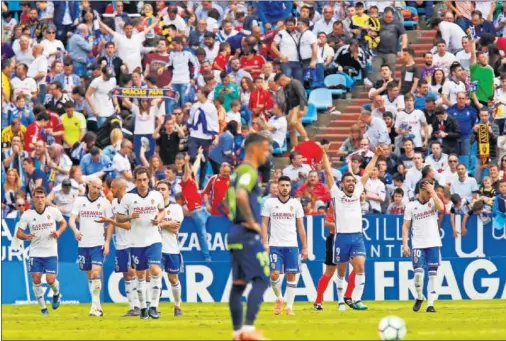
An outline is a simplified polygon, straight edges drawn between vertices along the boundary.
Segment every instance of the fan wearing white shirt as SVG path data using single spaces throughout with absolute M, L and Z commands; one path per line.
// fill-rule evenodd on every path
M 405 110 L 398 113 L 395 123 L 395 129 L 397 134 L 405 136 L 407 138 L 413 135 L 413 140 L 415 148 L 420 148 L 428 146 L 429 130 L 425 115 L 422 110 L 414 109 L 414 97 L 411 93 L 407 93 L 404 97 L 405 106 Z M 423 136 L 423 142 L 421 141 Z
M 103 66 L 101 72 L 101 76 L 95 78 L 91 83 L 86 93 L 85 97 L 93 113 L 94 117 L 89 117 L 88 120 L 96 120 L 99 127 L 106 121 L 108 117 L 112 116 L 115 112 L 119 112 L 119 105 L 116 97 L 111 98 L 110 94 L 112 90 L 116 88 L 116 79 L 112 75 L 111 71 L 107 66 Z
M 178 275 L 183 270 L 183 261 L 178 242 L 178 234 L 184 219 L 183 209 L 179 204 L 175 203 L 170 200 L 170 182 L 163 180 L 156 184 L 157 191 L 161 193 L 163 197 L 165 206 L 165 219 L 159 224 L 162 238 L 162 269 L 167 273 L 169 281 L 171 285 L 174 302 L 174 316 L 182 316 L 181 303 L 181 286 Z
M 89 288 L 92 299 L 91 309 L 89 313 L 90 316 L 104 316 L 100 302 L 100 296 L 102 285 L 101 278 L 104 260 L 109 253 L 109 247 L 114 229 L 113 225 L 109 223 L 107 218 L 112 218 L 112 210 L 109 202 L 105 197 L 101 196 L 102 186 L 102 182 L 99 178 L 95 178 L 88 183 L 88 192 L 87 196 L 79 197 L 74 204 L 69 222 L 69 225 L 78 241 L 78 260 L 81 271 L 86 271 L 89 284 Z M 77 230 L 76 221 L 79 218 L 80 228 Z M 104 239 L 104 229 L 107 233 Z
M 449 75 L 450 67 L 453 63 L 457 61 L 456 56 L 451 53 L 447 51 L 447 47 L 446 42 L 442 39 L 438 40 L 436 45 L 437 47 L 437 52 L 433 56 L 433 64 L 436 68 L 440 68 L 444 70 L 447 77 Z
M 124 180 L 128 190 L 130 190 L 134 187 L 132 171 L 132 167 L 129 158 L 133 150 L 133 146 L 132 142 L 126 139 L 122 139 L 120 146 L 120 150 L 114 155 L 112 162 L 113 161 L 116 170 L 119 174 L 120 178 Z
M 381 204 L 385 201 L 386 195 L 386 189 L 385 185 L 378 177 L 379 171 L 376 165 L 372 170 L 369 178 L 364 187 L 366 194 L 368 200 L 372 211 L 376 214 L 381 214 Z
M 306 177 L 312 169 L 308 164 L 303 164 L 303 157 L 301 153 L 297 151 L 292 151 L 289 158 L 291 164 L 285 167 L 282 172 L 283 176 L 287 176 L 293 181 L 297 181 L 300 177 L 301 173 Z
M 48 67 L 48 62 L 47 58 L 43 54 L 44 46 L 37 44 L 33 47 L 32 51 L 34 59 L 29 66 L 27 76 L 33 78 L 37 83 L 38 88 L 38 92 L 37 103 L 43 103 L 45 99 L 46 93 L 46 78 Z
M 240 110 L 241 106 L 241 102 L 238 100 L 232 100 L 230 106 L 231 110 L 226 114 L 226 122 L 235 121 L 238 123 L 238 131 L 242 130 L 241 129 L 241 124 L 242 122 Z
M 459 63 L 455 63 L 450 66 L 450 77 L 446 81 L 443 86 L 441 94 L 443 102 L 442 104 L 449 107 L 455 105 L 457 102 L 457 94 L 461 92 L 466 92 L 466 87 L 465 83 L 466 75 L 465 71 Z
M 431 141 L 431 154 L 426 157 L 425 164 L 430 166 L 439 174 L 440 174 L 447 170 L 449 166 L 448 161 L 448 155 L 442 152 L 442 144 L 438 141 Z
M 446 170 L 439 174 L 439 180 L 440 185 L 445 186 L 449 188 L 453 182 L 457 179 L 458 179 L 457 166 L 459 162 L 459 159 L 457 154 L 452 153 L 448 157 L 448 166 L 449 166 Z
M 405 175 L 404 186 L 406 190 L 406 194 L 410 200 L 415 197 L 415 193 L 416 185 L 422 178 L 422 170 L 424 166 L 424 161 L 423 157 L 421 153 L 415 153 L 413 157 L 413 167 L 409 168 Z
M 423 291 L 424 279 L 424 267 L 427 267 L 429 277 L 428 290 L 428 303 L 427 312 L 437 312 L 434 308 L 434 302 L 437 298 L 437 271 L 441 261 L 441 254 L 440 249 L 442 245 L 438 221 L 439 212 L 444 211 L 444 204 L 435 192 L 433 184 L 428 181 L 422 181 L 418 195 L 416 200 L 409 203 L 405 210 L 402 234 L 403 245 L 402 248 L 404 256 L 412 256 L 413 267 L 415 274 L 414 282 L 417 295 L 413 309 L 416 313 L 420 309 L 424 299 Z M 408 234 L 411 226 L 412 230 L 411 241 L 412 250 L 410 250 L 408 243 Z
M 457 60 L 465 70 L 470 70 L 471 48 L 471 44 L 468 36 L 464 36 L 461 40 L 462 42 L 462 49 L 455 54 Z
M 42 186 L 34 189 L 32 194 L 35 208 L 28 210 L 22 214 L 19 224 L 16 231 L 16 237 L 21 240 L 30 240 L 30 245 L 28 269 L 31 274 L 35 296 L 40 306 L 42 315 L 48 315 L 48 311 L 46 307 L 44 294 L 46 290 L 41 285 L 42 279 L 42 275 L 45 274 L 46 283 L 48 284 L 53 292 L 52 308 L 57 309 L 60 304 L 60 300 L 61 296 L 59 288 L 59 283 L 57 279 L 58 261 L 58 251 L 57 240 L 68 226 L 60 211 L 54 207 L 46 206 L 46 193 Z M 24 232 L 28 228 L 30 233 L 26 234 Z M 59 223 L 59 229 L 56 228 Z
M 274 104 L 274 107 L 270 110 L 274 115 L 270 117 L 268 122 L 265 121 L 265 117 L 261 114 L 257 122 L 262 128 L 267 130 L 271 133 L 273 140 L 273 148 L 280 148 L 284 146 L 286 140 L 287 130 L 288 124 L 285 116 L 282 110 Z
M 271 286 L 277 298 L 274 309 L 274 314 L 279 315 L 283 307 L 282 289 L 281 288 L 282 282 L 279 277 L 281 273 L 286 273 L 287 282 L 286 297 L 287 302 L 286 309 L 287 315 L 291 316 L 295 315 L 293 311 L 293 306 L 297 284 L 296 280 L 296 276 L 300 271 L 300 260 L 306 259 L 308 255 L 307 246 L 306 235 L 303 222 L 304 212 L 301 204 L 299 200 L 290 197 L 291 187 L 291 182 L 290 178 L 286 176 L 282 176 L 278 181 L 278 187 L 279 193 L 276 198 L 270 198 L 265 201 L 261 214 L 262 216 L 262 232 L 263 240 L 268 242 L 264 247 L 270 253 L 271 267 L 271 274 L 270 276 Z M 298 238 L 298 234 L 302 244 L 302 251 L 299 256 Z
M 339 311 L 345 311 L 344 294 L 344 278 L 348 268 L 348 262 L 350 262 L 356 272 L 355 283 L 355 287 L 352 298 L 353 302 L 351 305 L 354 310 L 367 310 L 368 308 L 361 300 L 365 285 L 365 261 L 366 251 L 364 241 L 362 225 L 362 211 L 360 198 L 362 193 L 371 173 L 377 162 L 378 158 L 384 151 L 379 147 L 376 147 L 375 154 L 365 169 L 364 173 L 360 181 L 357 182 L 355 176 L 349 172 L 343 176 L 340 188 L 336 185 L 327 152 L 330 145 L 326 145 L 322 147 L 322 162 L 326 178 L 331 194 L 336 226 L 336 233 L 334 241 L 334 261 L 337 265 L 337 279 L 338 307 Z
M 441 34 L 441 38 L 445 41 L 449 51 L 454 52 L 461 50 L 463 47 L 462 38 L 467 36 L 463 29 L 458 25 L 453 22 L 445 21 L 441 21 L 438 26 Z
M 405 106 L 404 100 L 404 96 L 400 94 L 400 89 L 399 84 L 397 81 L 393 80 L 393 81 L 389 82 L 387 86 L 387 92 L 386 94 L 382 96 L 384 98 L 385 102 L 385 106 L 392 107 L 396 108 L 398 112 L 399 111 L 404 110 Z

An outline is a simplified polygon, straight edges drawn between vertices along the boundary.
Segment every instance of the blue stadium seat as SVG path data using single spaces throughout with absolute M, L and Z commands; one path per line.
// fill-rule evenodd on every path
M 306 113 L 303 117 L 301 122 L 304 124 L 311 124 L 317 121 L 317 110 L 315 106 L 311 103 L 308 105 L 308 109 Z
M 278 148 L 274 148 L 273 150 L 273 154 L 276 155 L 281 155 L 285 152 L 287 151 L 287 140 L 286 137 L 283 146 Z
M 332 100 L 332 94 L 330 90 L 325 88 L 318 88 L 320 89 L 315 89 L 310 93 L 309 98 L 309 104 L 313 104 L 314 105 L 316 109 L 323 110 L 327 110 L 333 105 Z
M 338 74 L 333 74 L 326 76 L 324 80 L 324 84 L 327 88 L 334 87 L 340 85 L 341 85 L 345 88 L 347 88 L 346 83 L 346 78 L 343 74 L 337 73 Z M 347 92 L 346 91 L 345 89 L 328 89 L 331 91 L 332 95 L 343 95 Z
M 417 27 L 418 23 L 418 21 L 410 20 L 405 20 L 404 23 L 404 27 L 414 29 Z M 406 9 L 407 10 L 411 11 L 413 17 L 414 16 L 418 16 L 418 12 L 416 8 L 408 6 Z

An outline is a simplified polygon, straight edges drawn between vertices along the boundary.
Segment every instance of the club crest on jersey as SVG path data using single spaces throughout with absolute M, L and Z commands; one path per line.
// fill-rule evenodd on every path
M 276 268 L 276 264 L 275 263 L 271 263 L 271 268 L 274 270 Z
M 430 208 L 432 208 L 432 205 L 429 201 L 428 206 Z
M 152 198 L 151 203 L 154 204 L 155 202 L 154 198 L 153 200 Z
M 416 263 L 418 262 L 418 258 L 416 256 L 413 258 L 413 262 Z
M 293 206 L 290 206 L 290 211 L 293 212 L 294 208 Z
M 50 220 L 51 216 L 49 215 L 47 215 L 47 219 Z
M 101 205 L 99 202 L 97 205 L 98 210 L 99 208 L 100 210 Z

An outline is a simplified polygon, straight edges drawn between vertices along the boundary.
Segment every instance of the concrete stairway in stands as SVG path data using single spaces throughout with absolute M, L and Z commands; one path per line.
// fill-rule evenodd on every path
M 327 114 L 319 114 L 318 120 L 314 128 L 314 140 L 318 141 L 325 138 L 332 142 L 329 155 L 334 164 L 339 163 L 339 159 L 337 155 L 338 150 L 349 134 L 350 127 L 358 121 L 362 105 L 373 102 L 368 99 L 368 93 L 363 86 L 357 86 L 354 92 L 351 100 L 338 99 L 334 102 L 342 114 L 338 116 L 330 116 Z M 431 49 L 433 40 L 436 32 L 432 31 L 408 31 L 408 44 L 415 50 L 415 61 L 421 68 L 423 65 L 423 54 Z M 401 62 L 398 60 L 394 79 L 399 80 L 400 76 Z

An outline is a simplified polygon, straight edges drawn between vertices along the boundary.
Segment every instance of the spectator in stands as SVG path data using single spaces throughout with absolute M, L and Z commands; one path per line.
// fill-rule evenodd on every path
M 55 207 L 61 211 L 62 215 L 66 217 L 70 217 L 73 205 L 79 194 L 78 190 L 72 187 L 71 181 L 68 178 L 63 180 L 61 184 L 55 186 L 46 198 L 46 204 Z
M 389 110 L 395 110 L 393 109 L 394 107 L 396 111 L 401 111 L 405 109 L 404 96 L 400 94 L 400 90 L 398 82 L 394 80 L 387 85 L 387 93 L 382 96 L 385 101 L 385 105 L 391 109 Z
M 437 68 L 443 69 L 446 75 L 450 74 L 450 67 L 453 63 L 457 61 L 455 55 L 447 51 L 447 47 L 446 43 L 443 39 L 439 39 L 436 43 L 437 49 L 437 53 L 433 55 L 433 65 Z
M 227 193 L 230 184 L 230 180 L 231 166 L 226 161 L 219 166 L 219 171 L 209 178 L 209 180 L 206 186 L 202 192 L 203 200 L 206 205 L 207 210 L 211 215 L 216 216 L 222 216 L 222 207 L 221 207 Z
M 431 81 L 433 73 L 436 68 L 433 64 L 433 55 L 431 51 L 427 51 L 424 55 L 424 64 L 421 70 L 420 75 L 420 80 L 426 80 L 429 84 Z
M 265 121 L 265 117 L 261 114 L 256 122 L 261 128 L 267 130 L 271 133 L 273 141 L 273 149 L 281 148 L 286 145 L 286 137 L 288 129 L 288 124 L 283 110 L 276 105 L 270 111 L 273 115 L 269 118 L 268 122 Z
M 19 48 L 17 48 L 14 44 L 13 49 L 15 53 L 15 59 L 17 64 L 22 64 L 29 65 L 33 62 L 34 58 L 33 56 L 31 42 L 29 38 L 24 35 L 20 37 L 19 42 Z
M 448 163 L 448 155 L 442 152 L 442 144 L 438 141 L 432 141 L 430 145 L 431 149 L 431 154 L 428 155 L 425 160 L 425 164 L 431 166 L 436 172 L 440 174 L 447 170 L 449 166 Z
M 458 178 L 457 167 L 457 166 L 459 162 L 458 155 L 454 153 L 453 153 L 448 156 L 448 168 L 441 173 L 439 173 L 439 180 L 438 180 L 440 184 L 449 188 L 450 187 L 452 182 Z
M 42 140 L 42 132 L 44 128 L 48 125 L 49 121 L 49 115 L 44 112 L 36 116 L 36 121 L 29 125 L 24 136 L 24 148 L 26 152 L 31 152 L 35 149 L 35 144 L 38 140 Z
M 380 75 L 381 78 L 378 80 L 376 82 L 370 90 L 368 95 L 369 99 L 375 99 L 377 95 L 383 96 L 387 94 L 387 87 L 389 83 L 393 81 L 392 74 L 392 72 L 389 67 L 386 64 L 381 66 Z
M 330 191 L 326 185 L 320 182 L 318 171 L 312 170 L 308 173 L 306 182 L 296 189 L 295 197 L 306 197 L 310 198 L 312 203 L 314 203 L 318 200 L 322 201 L 327 203 L 331 201 Z
M 323 16 L 320 20 L 316 22 L 313 28 L 313 33 L 316 35 L 320 35 L 318 34 L 322 32 L 327 35 L 331 34 L 333 31 L 333 26 L 335 22 L 333 18 L 334 13 L 333 9 L 329 6 L 325 6 L 323 9 Z
M 15 98 L 19 95 L 24 95 L 28 104 L 32 99 L 35 100 L 37 96 L 37 86 L 35 80 L 32 78 L 27 76 L 28 68 L 26 64 L 22 63 L 18 63 L 16 67 L 16 76 L 11 79 L 12 94 L 11 98 Z
M 413 167 L 414 163 L 413 162 L 413 158 L 415 155 L 414 144 L 412 140 L 408 138 L 404 140 L 402 144 L 403 148 L 403 153 L 399 156 L 398 161 L 399 161 L 398 166 L 398 172 L 403 175 L 405 175 L 408 170 Z
M 209 157 L 212 169 L 214 174 L 217 174 L 221 172 L 221 166 L 225 163 L 231 165 L 235 163 L 234 145 L 234 141 L 235 137 L 238 133 L 238 123 L 235 121 L 231 121 L 227 123 L 227 124 L 224 132 L 220 135 L 219 134 L 218 143 L 210 152 Z
M 281 60 L 281 71 L 289 77 L 292 77 L 302 83 L 303 83 L 303 69 L 299 55 L 300 55 L 298 43 L 300 39 L 300 33 L 295 30 L 295 19 L 291 17 L 286 20 L 285 29 L 281 30 L 274 39 L 272 46 L 272 50 L 276 56 L 278 56 Z
M 87 71 L 88 54 L 89 54 L 93 47 L 93 44 L 84 38 L 88 36 L 89 32 L 88 26 L 85 24 L 78 24 L 77 29 L 78 33 L 72 35 L 69 40 L 69 55 L 74 66 L 74 71 L 79 77 L 86 75 Z
M 366 71 L 368 55 L 359 45 L 358 40 L 352 39 L 349 45 L 344 45 L 338 49 L 335 55 L 334 63 L 343 69 L 343 71 L 352 77 L 356 77 L 361 73 L 364 80 L 364 84 L 371 86 L 373 84 L 368 80 L 366 81 L 367 78 Z
M 203 87 L 197 91 L 197 102 L 192 105 L 190 112 L 190 116 L 188 120 L 190 131 L 188 146 L 190 155 L 193 161 L 197 158 L 199 148 L 203 147 L 203 153 L 204 161 L 202 161 L 202 167 L 203 171 L 199 173 L 199 185 L 203 185 L 205 179 L 209 149 L 213 140 L 218 133 L 219 128 L 217 110 L 213 103 L 209 102 L 208 98 L 211 91 L 209 88 Z
M 470 140 L 472 135 L 472 129 L 477 119 L 477 113 L 474 107 L 467 104 L 467 97 L 465 92 L 459 92 L 457 95 L 457 104 L 454 105 L 448 108 L 448 114 L 455 118 L 460 128 L 460 136 L 458 142 L 458 152 L 462 162 L 467 167 L 469 160 L 471 144 Z
M 364 187 L 366 194 L 367 199 L 369 203 L 371 213 L 376 214 L 381 214 L 382 212 L 381 207 L 381 203 L 385 201 L 386 195 L 386 191 L 385 184 L 378 178 L 379 172 L 377 164 L 372 170 L 369 178 Z
M 408 93 L 414 94 L 418 86 L 418 83 L 421 78 L 419 69 L 415 62 L 414 57 L 415 56 L 413 48 L 408 47 L 403 49 L 401 55 L 401 59 L 403 63 L 401 70 L 400 89 L 400 94 L 405 95 Z
M 17 95 L 15 102 L 5 106 L 2 111 L 2 129 L 9 125 L 11 125 L 12 121 L 16 119 L 25 127 L 29 125 L 35 121 L 35 117 L 33 112 L 31 109 L 31 105 L 27 105 L 26 102 L 25 97 L 21 95 Z
M 499 178 L 501 179 L 505 179 L 506 181 L 506 156 L 503 156 L 500 161 L 499 166 L 500 169 L 499 174 Z
M 259 19 L 267 30 L 272 29 L 278 21 L 282 19 L 287 20 L 292 10 L 293 2 L 291 1 L 270 1 L 266 2 L 259 2 L 256 4 L 257 10 L 257 14 Z
M 360 148 L 360 142 L 362 139 L 362 135 L 360 127 L 358 124 L 355 124 L 350 127 L 350 131 L 349 135 L 340 147 L 338 151 L 338 155 L 345 156 L 346 156 L 356 151 Z
M 489 57 L 492 58 L 491 50 L 488 57 L 481 51 L 476 52 L 474 40 L 470 40 L 471 48 L 470 71 L 471 81 L 477 83 L 473 96 L 474 101 L 477 101 L 486 106 L 490 97 L 494 96 L 494 70 L 488 65 Z
M 467 36 L 467 35 L 461 27 L 453 22 L 453 15 L 449 10 L 445 15 L 445 20 L 439 19 L 434 19 L 432 26 L 438 26 L 438 31 L 440 32 L 442 40 L 444 40 L 448 48 L 451 53 L 455 53 L 463 49 L 463 38 Z
M 480 38 L 483 34 L 487 33 L 495 35 L 496 31 L 490 17 L 488 20 L 484 20 L 482 12 L 478 10 L 474 10 L 471 14 L 471 23 L 472 23 L 466 31 L 467 33 L 472 35 L 472 38 L 476 39 Z
M 499 127 L 494 122 L 490 122 L 488 108 L 484 107 L 479 112 L 480 121 L 472 127 L 473 135 L 471 139 L 478 143 L 477 154 L 477 160 L 474 174 L 477 182 L 481 182 L 483 169 L 486 168 L 486 164 L 492 164 L 497 163 L 497 140 L 500 134 Z
M 181 151 L 181 139 L 185 138 L 185 133 L 175 120 L 166 118 L 163 124 L 157 126 L 153 135 L 159 148 L 159 153 L 164 165 L 171 165 L 175 163 L 176 155 Z M 175 108 L 173 112 L 173 116 L 182 116 L 184 111 L 180 108 Z
M 63 92 L 64 92 L 70 95 L 75 88 L 81 86 L 81 81 L 78 75 L 74 73 L 74 69 L 73 65 L 70 61 L 66 61 L 63 67 L 63 73 L 58 74 L 54 77 L 52 81 L 58 81 L 63 87 Z
M 290 165 L 286 166 L 283 170 L 282 174 L 289 177 L 293 183 L 299 179 L 301 174 L 307 176 L 311 170 L 311 167 L 307 164 L 303 164 L 303 157 L 301 153 L 297 151 L 291 152 L 289 157 L 290 161 Z
M 389 205 L 386 212 L 388 214 L 404 214 L 405 206 L 404 202 L 403 201 L 404 196 L 404 192 L 402 188 L 396 188 L 393 192 L 392 198 L 392 202 Z
M 117 98 L 110 96 L 111 91 L 116 88 L 116 81 L 108 67 L 101 67 L 101 76 L 95 78 L 91 83 L 86 93 L 86 99 L 93 112 L 94 117 L 91 118 L 91 120 L 95 119 L 97 123 L 98 128 L 100 128 L 108 118 L 116 113 L 119 113 L 120 109 Z
M 469 71 L 470 68 L 471 52 L 472 47 L 470 38 L 466 35 L 461 38 L 462 45 L 462 49 L 458 51 L 455 55 L 457 60 L 466 71 Z
M 372 148 L 381 143 L 389 143 L 390 139 L 386 125 L 382 118 L 373 117 L 370 111 L 362 110 L 360 119 L 366 126 L 366 131 L 363 136 L 368 138 L 370 142 L 370 145 Z
M 216 36 L 218 41 L 221 42 L 225 42 L 229 38 L 239 33 L 239 32 L 234 29 L 231 21 L 226 19 L 222 21 L 222 30 L 219 31 Z
M 56 80 L 49 85 L 49 98 L 48 96 L 44 105 L 47 110 L 51 112 L 54 112 L 61 116 L 65 113 L 64 105 L 68 102 L 72 102 L 71 96 L 63 92 L 62 84 Z
M 286 101 L 286 111 L 290 136 L 290 141 L 292 146 L 296 146 L 298 143 L 297 131 L 300 135 L 302 141 L 306 141 L 308 137 L 307 133 L 301 122 L 302 117 L 305 115 L 307 108 L 307 100 L 304 88 L 301 82 L 282 73 L 276 74 L 275 80 L 280 86 L 284 88 L 284 92 Z
M 399 38 L 401 41 L 401 48 L 407 48 L 407 35 L 401 22 L 395 19 L 394 14 L 394 10 L 390 7 L 386 7 L 383 13 L 383 18 L 380 23 L 380 30 L 379 34 L 380 40 L 377 50 L 377 54 L 373 59 L 373 75 L 378 75 L 381 71 L 382 64 L 387 64 L 392 72 L 395 72 L 395 67 L 398 49 Z
M 467 169 L 465 165 L 461 163 L 462 164 L 458 164 L 457 169 L 458 178 L 451 183 L 451 194 L 458 194 L 465 202 L 470 203 L 472 199 L 474 193 L 478 191 L 478 187 L 477 182 L 473 177 L 468 176 Z
M 260 116 L 266 118 L 270 116 L 270 111 L 273 107 L 274 103 L 270 92 L 264 89 L 262 79 L 258 76 L 254 81 L 255 87 L 250 96 L 248 108 L 252 113 L 252 118 L 255 119 Z
M 500 173 L 499 170 L 499 166 L 496 164 L 489 164 L 488 167 L 489 176 L 491 180 L 492 184 L 492 186 L 497 192 L 498 190 L 499 182 L 501 179 Z M 500 163 L 503 161 L 499 160 L 499 164 Z M 506 157 L 503 159 L 506 160 Z M 506 166 L 506 165 L 504 166 L 505 168 Z
M 243 78 L 247 78 L 252 81 L 252 76 L 248 72 L 241 68 L 240 60 L 236 57 L 232 57 L 229 62 L 230 63 L 230 67 L 232 72 L 230 73 L 231 81 L 235 83 L 236 84 L 241 84 Z
M 421 150 L 428 147 L 429 131 L 425 115 L 421 110 L 414 109 L 414 97 L 411 93 L 407 93 L 404 98 L 406 109 L 398 114 L 395 122 L 396 132 L 404 138 L 409 138 L 413 140 L 415 146 L 415 150 Z
M 68 33 L 70 33 L 74 30 L 73 27 L 78 23 L 78 19 L 80 14 L 79 7 L 79 2 L 75 1 L 70 2 L 54 2 L 54 13 L 53 20 L 56 27 L 56 38 L 62 41 L 64 45 L 66 44 Z
M 349 40 L 351 40 L 351 35 L 347 33 L 344 29 L 342 21 L 337 20 L 333 23 L 332 27 L 332 31 L 328 36 L 328 42 L 330 47 L 334 49 L 334 51 L 336 51 L 343 45 L 348 44 Z
M 422 170 L 424 166 L 424 161 L 422 153 L 415 153 L 412 159 L 413 161 L 413 167 L 408 169 L 405 175 L 404 185 L 407 190 L 407 197 L 412 201 L 415 196 L 415 189 L 417 184 L 422 178 Z
M 35 163 L 33 159 L 28 157 L 23 160 L 23 167 L 25 176 L 25 180 L 24 184 L 25 188 L 24 191 L 28 197 L 31 197 L 31 194 L 35 188 L 40 187 L 46 187 L 46 174 L 42 170 L 35 167 Z
M 90 179 L 101 176 L 102 172 L 110 172 L 115 170 L 114 164 L 113 164 L 111 159 L 107 156 L 102 154 L 98 147 L 93 146 L 88 153 L 83 156 L 79 164 L 82 174 L 90 177 Z
M 72 164 L 70 157 L 66 154 L 64 149 L 62 145 L 54 143 L 47 148 L 46 164 L 48 169 L 49 176 L 49 180 L 53 187 L 61 184 L 64 179 L 68 179 Z
M 225 100 L 223 106 L 226 111 L 230 111 L 230 104 L 232 100 L 239 99 L 240 94 L 239 93 L 239 87 L 237 83 L 230 82 L 230 77 L 226 71 L 222 71 L 220 74 L 221 83 L 217 85 L 214 91 L 214 97 L 223 96 L 224 100 Z
M 435 109 L 435 113 L 436 119 L 432 125 L 432 138 L 442 143 L 443 152 L 447 154 L 457 153 L 459 149 L 459 140 L 461 136 L 459 123 L 457 121 L 453 116 L 449 116 L 447 111 L 444 107 L 440 106 Z M 459 96 L 462 98 L 465 98 L 462 92 Z
M 10 144 L 10 148 L 2 149 L 2 157 L 1 157 L 4 169 L 13 169 L 17 171 L 20 176 L 22 181 L 24 180 L 24 177 L 22 169 L 22 162 L 24 158 L 28 157 L 28 153 L 25 151 L 23 151 L 22 138 L 19 136 L 13 136 L 9 142 Z M 7 143 L 4 140 L 3 143 Z
M 133 148 L 132 142 L 124 138 L 121 142 L 119 151 L 115 153 L 114 157 L 112 158 L 112 162 L 117 173 L 118 177 L 124 179 L 128 190 L 132 189 L 134 186 L 133 181 L 132 166 L 130 162 L 130 158 L 132 154 Z M 139 159 L 138 162 L 142 162 Z M 144 161 L 143 164 L 145 166 Z
M 448 81 L 444 82 L 441 93 L 442 99 L 442 104 L 447 106 L 451 106 L 457 103 L 457 94 L 460 92 L 466 92 L 466 87 L 465 82 L 467 77 L 462 67 L 459 63 L 455 62 L 450 67 L 450 75 Z M 432 91 L 435 89 L 431 89 Z
M 38 96 L 35 103 L 43 103 L 46 95 L 46 78 L 48 70 L 48 61 L 46 57 L 43 53 L 44 48 L 41 44 L 37 44 L 32 47 L 33 61 L 29 65 L 27 76 L 33 78 L 37 82 L 38 92 Z
M 2 203 L 2 217 L 5 217 L 9 214 L 17 210 L 16 203 L 16 193 L 20 191 L 22 187 L 22 183 L 19 174 L 17 170 L 12 168 L 8 168 L 6 172 L 5 181 L 2 185 L 2 191 L 1 195 Z

